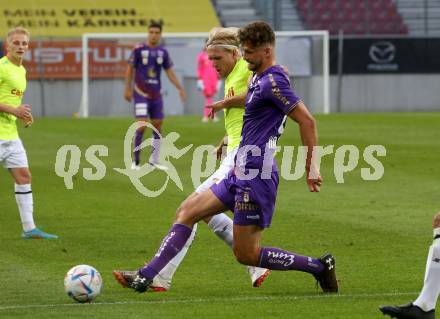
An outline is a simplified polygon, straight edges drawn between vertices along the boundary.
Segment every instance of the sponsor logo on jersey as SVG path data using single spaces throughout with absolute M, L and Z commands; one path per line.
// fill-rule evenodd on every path
M 257 206 L 259 205 L 249 202 L 245 203 L 245 202 L 236 201 L 235 204 L 235 210 L 240 211 L 257 211 L 259 207 Z
M 24 92 L 18 89 L 15 88 L 11 90 L 11 94 L 15 95 L 19 97 L 22 97 L 24 93 Z

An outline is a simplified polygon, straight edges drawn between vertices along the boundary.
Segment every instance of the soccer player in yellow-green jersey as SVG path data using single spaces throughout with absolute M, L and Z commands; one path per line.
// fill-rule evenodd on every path
M 238 28 L 214 28 L 207 42 L 207 53 L 220 77 L 225 78 L 225 100 L 215 103 L 217 109 L 225 108 L 225 124 L 226 136 L 221 142 L 217 149 L 219 159 L 227 138 L 227 151 L 217 171 L 201 184 L 192 195 L 187 198 L 184 203 L 190 201 L 216 183 L 225 178 L 234 165 L 234 160 L 239 145 L 243 123 L 244 105 L 234 103 L 247 93 L 247 86 L 248 80 L 252 73 L 248 69 L 248 64 L 241 56 L 239 49 Z M 167 291 L 170 287 L 172 278 L 177 268 L 185 256 L 194 238 L 197 227 L 196 223 L 189 238 L 180 253 L 165 265 L 159 273 L 153 274 L 154 278 L 149 288 L 154 291 Z M 223 213 L 203 219 L 216 235 L 221 239 L 232 249 L 233 241 L 233 221 L 227 214 Z M 269 274 L 269 269 L 249 266 L 247 268 L 253 287 L 260 287 Z M 115 270 L 114 275 L 123 286 L 129 286 L 133 279 L 137 276 L 137 272 Z
M 25 126 L 29 126 L 33 122 L 30 106 L 22 104 L 22 99 L 26 86 L 26 71 L 22 64 L 23 57 L 28 48 L 30 35 L 26 29 L 19 27 L 9 30 L 7 37 L 7 55 L 0 59 L 0 163 L 9 170 L 15 181 L 15 196 L 21 219 L 23 230 L 22 237 L 28 239 L 33 238 L 44 239 L 57 238 L 57 236 L 43 232 L 36 227 L 33 217 L 33 199 L 31 187 L 31 175 L 28 165 L 27 155 L 22 143 L 19 138 L 16 123 L 17 118 L 23 121 Z

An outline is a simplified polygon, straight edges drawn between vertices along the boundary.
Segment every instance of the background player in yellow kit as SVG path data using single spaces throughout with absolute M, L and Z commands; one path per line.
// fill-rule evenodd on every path
M 22 237 L 28 239 L 32 238 L 41 239 L 53 239 L 58 237 L 55 235 L 49 234 L 42 231 L 36 227 L 33 217 L 33 199 L 31 185 L 31 175 L 28 165 L 27 155 L 22 143 L 18 135 L 16 123 L 17 118 L 22 119 L 27 127 L 33 122 L 30 106 L 21 104 L 23 95 L 26 89 L 26 71 L 22 64 L 23 57 L 28 48 L 29 43 L 30 33 L 24 28 L 18 27 L 10 30 L 7 36 L 7 55 L 0 59 L 0 163 L 9 170 L 15 181 L 15 196 L 20 215 L 23 228 Z

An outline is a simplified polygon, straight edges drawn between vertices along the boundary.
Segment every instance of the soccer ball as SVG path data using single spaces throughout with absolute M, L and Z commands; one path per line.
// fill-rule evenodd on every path
M 100 294 L 102 286 L 102 279 L 100 274 L 95 268 L 88 265 L 77 265 L 70 269 L 65 276 L 64 281 L 65 290 L 69 297 L 73 298 L 76 301 L 81 303 L 90 302 L 97 296 Z

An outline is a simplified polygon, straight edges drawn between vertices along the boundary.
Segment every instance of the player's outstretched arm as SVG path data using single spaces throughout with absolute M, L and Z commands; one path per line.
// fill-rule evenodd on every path
M 239 95 L 230 97 L 223 100 L 217 101 L 210 105 L 205 106 L 210 109 L 211 109 L 210 117 L 213 118 L 215 113 L 223 109 L 226 109 L 234 107 L 235 108 L 243 108 L 245 107 L 245 103 L 246 93 L 244 93 Z
M 307 146 L 308 152 L 307 150 L 306 164 L 307 182 L 310 192 L 319 192 L 322 181 L 319 171 L 315 164 L 312 162 L 314 148 L 317 144 L 318 138 L 317 133 L 316 122 L 314 118 L 310 113 L 303 102 L 299 101 L 296 107 L 289 113 L 289 117 L 299 124 L 300 130 L 300 134 L 303 146 Z
M 168 78 L 172 84 L 176 87 L 179 92 L 180 97 L 183 103 L 184 102 L 186 101 L 186 94 L 184 90 L 176 76 L 172 68 L 169 68 L 165 70 L 166 73 Z
M 230 108 L 234 107 L 239 108 L 244 108 L 245 106 L 245 101 L 247 93 L 242 93 L 242 94 L 234 96 L 228 97 L 228 98 L 224 100 L 223 107 L 224 108 Z

